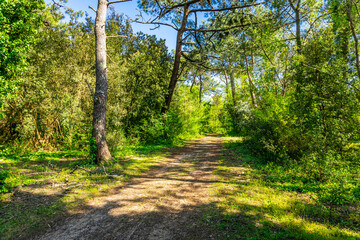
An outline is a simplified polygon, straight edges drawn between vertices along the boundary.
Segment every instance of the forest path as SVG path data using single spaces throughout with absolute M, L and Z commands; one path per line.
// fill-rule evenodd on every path
M 123 188 L 113 190 L 109 195 L 94 199 L 90 204 L 91 210 L 84 214 L 79 214 L 66 219 L 37 239 L 45 240 L 64 239 L 119 239 L 130 240 L 147 239 L 151 240 L 198 239 L 214 239 L 209 229 L 201 221 L 205 210 L 216 202 L 211 192 L 212 184 L 217 180 L 213 173 L 217 166 L 217 161 L 221 153 L 221 136 L 208 136 L 197 140 L 193 141 L 176 154 L 171 157 L 166 165 L 150 172 L 147 174 L 133 179 Z

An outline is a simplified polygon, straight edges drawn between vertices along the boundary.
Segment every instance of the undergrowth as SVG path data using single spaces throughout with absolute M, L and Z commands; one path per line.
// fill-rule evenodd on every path
M 259 158 L 253 157 L 251 152 L 245 148 L 240 137 L 224 137 L 224 155 L 219 162 L 216 174 L 219 178 L 219 182 L 215 184 L 214 195 L 220 199 L 217 205 L 219 211 L 209 212 L 205 218 L 211 220 L 214 229 L 219 235 L 221 239 L 322 239 L 360 239 L 360 206 L 356 196 L 358 190 L 347 186 L 348 183 L 332 181 L 318 182 L 307 176 L 302 167 L 295 164 L 284 166 L 280 164 L 263 162 Z M 330 202 L 323 199 L 330 196 L 337 199 L 338 203 L 334 203 L 334 199 Z M 349 192 L 354 194 L 350 197 L 341 195 Z M 331 188 L 330 184 L 336 186 Z M 352 168 L 352 172 L 357 172 Z

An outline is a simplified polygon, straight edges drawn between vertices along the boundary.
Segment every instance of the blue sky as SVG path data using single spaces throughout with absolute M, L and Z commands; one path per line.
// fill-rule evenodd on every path
M 169 27 L 163 26 L 155 30 L 149 30 L 155 26 L 135 23 L 131 23 L 134 31 L 135 32 L 141 31 L 148 34 L 157 36 L 157 38 L 161 38 L 166 40 L 166 44 L 170 51 L 175 48 L 176 40 L 176 31 Z M 65 5 L 70 8 L 74 9 L 76 11 L 81 11 L 86 12 L 95 19 L 95 13 L 93 10 L 89 9 L 89 5 L 96 9 L 97 7 L 97 0 L 69 0 Z M 117 3 L 112 5 L 118 13 L 123 13 L 130 18 L 135 19 L 138 12 L 137 0 L 133 0 L 130 2 Z M 45 3 L 52 3 L 52 0 L 45 0 Z M 147 16 L 144 13 L 143 16 Z

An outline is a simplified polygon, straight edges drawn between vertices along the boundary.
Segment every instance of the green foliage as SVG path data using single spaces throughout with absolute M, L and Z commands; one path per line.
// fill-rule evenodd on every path
M 94 137 L 93 138 L 92 134 L 89 134 L 89 163 L 91 164 L 95 164 L 96 160 L 96 149 L 97 151 L 96 141 Z
M 128 44 L 129 48 L 125 55 L 115 55 L 122 58 L 124 69 L 119 69 L 118 65 L 113 65 L 110 69 L 110 77 L 114 76 L 112 82 L 114 90 L 109 93 L 109 100 L 108 127 L 110 130 L 124 131 L 126 137 L 139 137 L 146 141 L 156 141 L 156 139 L 152 139 L 164 134 L 160 132 L 155 134 L 157 128 L 162 124 L 160 115 L 161 109 L 165 100 L 165 95 L 168 84 L 168 80 L 170 77 L 170 58 L 163 40 L 158 40 L 153 36 L 142 34 L 138 34 L 134 41 Z M 153 131 L 149 129 L 154 127 Z
M 319 198 L 320 202 L 327 204 L 338 205 L 342 205 L 354 202 L 354 194 L 355 185 L 346 181 L 347 180 L 341 179 L 339 180 L 341 181 L 333 181 L 323 187 L 326 189 L 319 193 Z M 333 180 L 337 180 L 339 179 L 335 179 Z
M 287 160 L 290 156 L 294 157 L 300 154 L 301 146 L 297 144 L 296 137 L 293 136 L 297 134 L 293 126 L 294 119 L 289 116 L 289 111 L 290 97 L 277 96 L 269 93 L 264 100 L 260 108 L 253 109 L 249 103 L 245 102 L 239 102 L 238 106 L 233 110 L 233 114 L 235 121 L 235 129 L 250 137 L 246 141 L 246 145 L 250 148 L 255 155 L 261 156 L 264 160 L 277 161 Z
M 199 102 L 198 93 L 197 91 L 190 91 L 190 87 L 184 84 L 179 84 L 177 89 L 173 98 L 173 102 L 171 108 L 172 113 L 170 115 L 169 124 L 172 124 L 167 128 L 169 132 L 169 136 L 178 136 L 181 138 L 187 138 L 195 136 L 201 133 L 201 121 L 203 117 L 203 113 L 204 109 L 202 104 Z
M 86 136 L 89 131 L 91 112 L 91 97 L 84 79 L 88 77 L 85 73 L 88 68 L 87 64 L 91 58 L 90 52 L 92 48 L 91 39 L 88 33 L 75 38 L 69 37 L 81 33 L 81 24 L 75 21 L 69 26 L 59 22 L 62 17 L 57 8 L 47 8 L 43 13 L 46 24 L 42 25 L 35 37 L 39 40 L 30 48 L 29 61 L 30 65 L 16 97 L 8 101 L 10 106 L 3 110 L 5 117 L 0 123 L 2 141 L 16 141 L 22 143 L 29 143 L 33 146 L 50 148 L 52 147 L 83 148 L 86 141 Z M 78 13 L 74 13 L 71 17 L 76 17 Z M 73 66 L 69 66 L 69 62 L 73 62 Z
M 232 130 L 233 130 L 233 124 L 234 122 L 227 108 L 229 106 L 226 101 L 221 95 L 215 95 L 210 102 L 205 103 L 203 107 L 204 108 L 204 112 L 203 116 L 201 120 L 201 132 L 206 133 L 219 133 L 223 134 Z
M 3 106 L 5 99 L 11 95 L 13 95 L 21 82 L 20 75 L 25 71 L 28 64 L 27 60 L 28 54 L 29 46 L 34 43 L 36 39 L 35 35 L 42 19 L 40 13 L 44 6 L 44 2 L 40 0 L 29 1 L 25 0 L 1 0 L 0 3 L 0 110 Z M 1 112 L 0 114 L 0 120 L 2 117 Z
M 139 125 L 135 126 L 132 131 L 132 133 L 144 142 L 147 143 L 161 143 L 162 141 L 166 141 L 166 136 L 167 136 L 165 131 L 166 129 L 164 119 L 166 119 L 166 117 L 162 116 L 157 117 L 155 116 L 149 119 L 144 119 L 140 120 Z
M 9 190 L 9 186 L 7 182 L 6 181 L 10 174 L 7 170 L 1 169 L 0 170 L 0 194 L 3 193 L 7 193 Z
M 236 239 L 240 237 L 248 239 L 359 239 L 359 202 L 354 202 L 354 197 L 359 188 L 349 176 L 342 180 L 342 173 L 334 173 L 333 179 L 329 182 L 311 182 L 303 169 L 303 165 L 295 162 L 287 165 L 271 162 L 265 162 L 258 158 L 252 156 L 251 152 L 247 150 L 242 143 L 242 138 L 236 137 L 223 137 L 225 153 L 219 162 L 216 173 L 221 180 L 215 183 L 214 194 L 217 198 L 216 205 L 218 209 L 206 213 L 205 218 L 206 222 L 214 226 L 214 230 L 221 235 L 220 239 Z M 345 160 L 336 159 L 344 165 L 348 164 Z

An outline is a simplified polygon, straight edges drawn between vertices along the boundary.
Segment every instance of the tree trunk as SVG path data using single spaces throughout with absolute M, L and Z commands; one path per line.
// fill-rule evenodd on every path
M 293 10 L 295 14 L 296 33 L 296 39 L 297 53 L 300 54 L 302 49 L 301 38 L 301 28 L 300 11 L 300 6 L 301 0 L 298 0 L 296 4 L 296 7 L 292 2 L 292 0 L 289 0 L 290 5 Z
M 227 95 L 229 91 L 229 86 L 228 79 L 226 73 L 224 74 L 225 76 L 225 80 L 226 94 Z
M 253 87 L 254 87 L 254 83 L 253 83 L 251 74 L 249 68 L 248 60 L 246 54 L 245 56 L 246 70 L 247 72 L 249 84 L 249 89 L 252 102 L 253 107 L 257 107 L 257 103 L 256 98 Z M 254 64 L 254 63 L 255 62 L 251 63 Z M 252 57 L 253 59 L 253 56 Z M 253 69 L 253 66 L 252 67 Z
M 98 5 L 96 18 L 95 23 L 96 52 L 96 86 L 94 96 L 93 123 L 93 130 L 92 134 L 95 139 L 96 149 L 96 158 L 95 163 L 98 164 L 108 161 L 112 158 L 107 144 L 106 137 L 106 121 L 105 123 L 106 115 L 107 89 L 108 89 L 107 77 L 106 56 L 106 35 L 105 28 L 107 9 L 107 0 L 98 0 Z
M 230 77 L 230 82 L 232 94 L 232 96 L 234 107 L 236 104 L 236 93 L 235 84 L 234 75 L 232 71 L 231 70 L 229 75 Z
M 192 92 L 193 87 L 196 82 L 196 74 L 194 74 L 192 83 L 190 89 L 191 94 Z
M 181 27 L 180 28 L 177 33 L 177 40 L 176 44 L 175 57 L 173 69 L 168 89 L 168 93 L 165 100 L 165 105 L 162 109 L 162 113 L 166 113 L 170 106 L 175 88 L 178 80 L 178 76 L 180 64 L 182 48 L 182 39 L 184 31 L 186 26 L 189 13 L 189 6 L 190 5 L 186 4 L 184 6 L 184 10 Z
M 201 105 L 202 99 L 202 75 L 200 75 L 199 78 L 199 88 L 200 86 L 199 93 L 199 102 Z
M 348 0 L 348 8 L 347 15 L 350 26 L 352 33 L 354 41 L 355 47 L 355 64 L 357 71 L 357 73 L 360 80 L 360 65 L 359 60 L 358 43 L 358 38 L 356 34 L 355 28 L 352 16 L 352 4 L 353 4 L 352 0 Z

